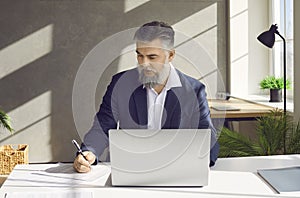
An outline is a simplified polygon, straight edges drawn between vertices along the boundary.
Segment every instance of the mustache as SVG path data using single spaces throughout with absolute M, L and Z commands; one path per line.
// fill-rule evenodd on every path
M 151 71 L 155 73 L 159 72 L 151 66 L 147 66 L 139 65 L 140 72 L 141 71 Z

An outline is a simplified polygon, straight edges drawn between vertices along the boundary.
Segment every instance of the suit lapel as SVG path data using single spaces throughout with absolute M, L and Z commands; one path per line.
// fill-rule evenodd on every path
M 147 95 L 146 88 L 145 90 L 141 84 L 135 91 L 134 90 L 133 97 L 134 105 L 131 105 L 135 107 L 132 111 L 131 115 L 136 123 L 140 125 L 141 128 L 147 128 L 148 119 L 147 100 Z
M 169 90 L 168 91 L 166 97 L 164 106 L 165 110 L 163 113 L 162 121 L 164 122 L 162 129 L 163 128 L 178 128 L 180 124 L 180 119 L 181 115 L 180 106 L 178 99 L 175 93 L 176 91 L 176 89 L 181 89 L 179 88 L 173 88 Z

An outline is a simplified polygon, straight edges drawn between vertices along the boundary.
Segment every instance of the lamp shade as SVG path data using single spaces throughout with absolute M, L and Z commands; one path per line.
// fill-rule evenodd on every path
M 277 25 L 272 25 L 269 30 L 262 33 L 257 37 L 258 40 L 266 46 L 270 48 L 272 48 L 274 46 L 275 40 L 275 33 L 277 33 L 277 29 L 278 29 Z

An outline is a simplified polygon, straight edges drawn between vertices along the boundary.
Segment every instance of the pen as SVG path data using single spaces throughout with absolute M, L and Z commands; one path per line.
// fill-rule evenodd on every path
M 75 146 L 77 149 L 79 154 L 81 154 L 86 161 L 88 161 L 84 155 L 79 145 L 76 141 L 76 140 L 73 139 L 72 142 Z

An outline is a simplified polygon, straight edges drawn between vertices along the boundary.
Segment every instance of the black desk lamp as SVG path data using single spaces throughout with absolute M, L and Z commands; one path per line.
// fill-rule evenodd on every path
M 274 46 L 275 40 L 275 34 L 276 34 L 281 37 L 281 38 L 283 41 L 283 56 L 284 74 L 284 114 L 286 114 L 286 42 L 284 37 L 279 33 L 277 29 L 278 29 L 277 25 L 271 25 L 271 26 L 269 30 L 262 33 L 257 37 L 258 40 L 266 46 L 270 48 L 271 48 Z

